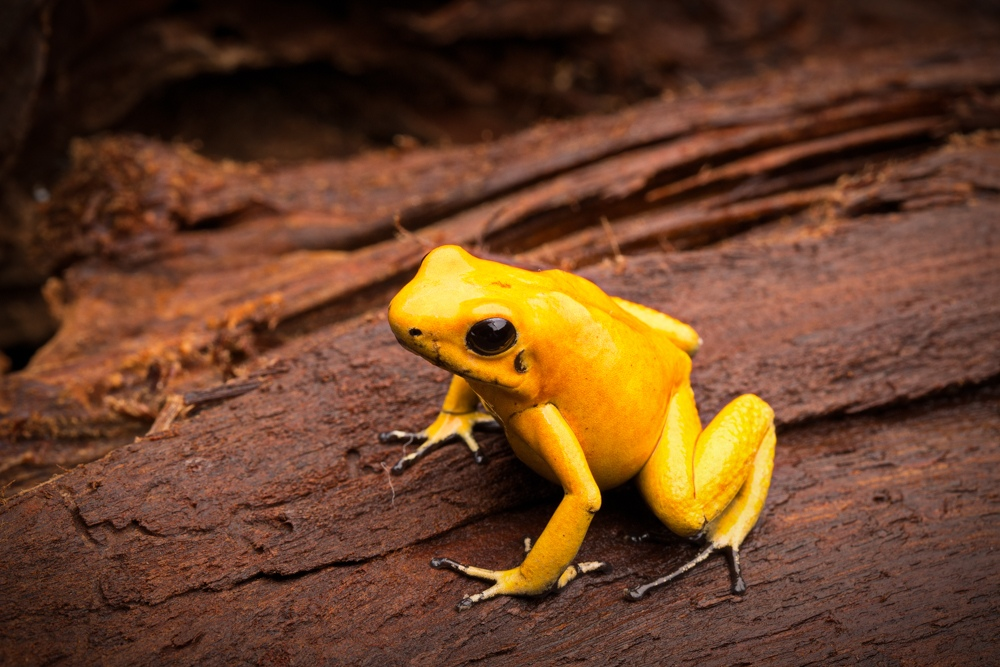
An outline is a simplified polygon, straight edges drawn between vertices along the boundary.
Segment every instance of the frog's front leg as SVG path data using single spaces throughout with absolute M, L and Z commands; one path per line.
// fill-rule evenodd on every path
M 538 595 L 572 580 L 580 570 L 569 570 L 581 545 L 594 515 L 601 506 L 601 495 L 577 438 L 554 405 L 546 404 L 517 413 L 511 417 L 509 427 L 545 461 L 563 487 L 565 495 L 539 538 L 518 567 L 508 570 L 491 570 L 463 565 L 449 559 L 433 559 L 432 566 L 450 568 L 472 577 L 493 581 L 494 585 L 477 594 L 464 598 L 458 609 L 466 608 L 476 602 L 500 595 Z M 597 564 L 588 564 L 583 570 L 597 569 Z
M 650 589 L 668 582 L 703 561 L 715 550 L 727 549 L 733 571 L 733 591 L 740 594 L 746 589 L 739 570 L 739 548 L 760 514 L 769 488 L 776 442 L 772 408 L 755 395 L 744 395 L 734 400 L 702 431 L 691 387 L 686 382 L 671 398 L 664 432 L 656 449 L 637 477 L 638 488 L 658 518 L 674 532 L 685 537 L 705 537 L 708 546 L 691 561 L 676 571 L 655 581 L 628 591 L 630 599 L 639 599 Z
M 469 448 L 476 462 L 481 464 L 485 462 L 485 458 L 478 443 L 473 436 L 473 428 L 479 425 L 489 425 L 498 426 L 493 416 L 477 410 L 479 398 L 465 380 L 458 376 L 453 377 L 440 412 L 432 424 L 420 432 L 391 431 L 379 434 L 380 441 L 386 443 L 401 441 L 422 443 L 416 450 L 402 457 L 391 469 L 394 474 L 399 474 L 419 459 L 454 437 L 460 437 Z

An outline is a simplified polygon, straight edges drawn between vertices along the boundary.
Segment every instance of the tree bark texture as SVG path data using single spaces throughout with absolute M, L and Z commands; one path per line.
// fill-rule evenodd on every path
M 0 657 L 3 664 L 84 663 L 429 664 L 586 662 L 596 664 L 990 664 L 1000 637 L 1000 216 L 1000 51 L 987 44 L 934 51 L 886 51 L 854 60 L 818 61 L 710 91 L 635 105 L 615 114 L 545 124 L 485 145 L 386 151 L 348 160 L 279 166 L 213 161 L 182 147 L 122 134 L 75 143 L 72 167 L 45 208 L 33 245 L 66 270 L 46 287 L 62 328 L 26 369 L 0 382 L 0 444 L 7 483 L 0 518 Z M 770 500 L 743 550 L 747 595 L 731 596 L 721 556 L 636 604 L 623 599 L 625 587 L 658 577 L 694 555 L 696 547 L 678 539 L 632 545 L 624 537 L 658 528 L 630 485 L 607 494 L 579 558 L 611 562 L 613 573 L 581 577 L 559 594 L 537 599 L 495 599 L 458 614 L 453 606 L 480 583 L 428 567 L 434 555 L 499 568 L 519 562 L 523 536 L 540 534 L 560 494 L 514 459 L 501 436 L 483 436 L 489 463 L 478 467 L 462 446 L 446 446 L 397 478 L 387 472 L 403 450 L 377 443 L 378 431 L 421 428 L 434 418 L 448 375 L 399 348 L 385 323 L 384 304 L 432 246 L 446 241 L 527 265 L 570 267 L 615 294 L 690 321 L 706 341 L 692 371 L 696 397 L 706 420 L 740 392 L 757 392 L 777 410 L 779 442 Z

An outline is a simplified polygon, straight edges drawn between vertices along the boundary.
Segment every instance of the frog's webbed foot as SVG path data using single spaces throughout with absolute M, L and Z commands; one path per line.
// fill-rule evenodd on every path
M 442 411 L 430 426 L 420 432 L 410 432 L 395 430 L 379 434 L 379 440 L 384 443 L 403 442 L 404 446 L 411 444 L 422 443 L 416 450 L 402 457 L 391 469 L 393 474 L 399 474 L 418 460 L 455 438 L 463 440 L 470 450 L 477 464 L 483 464 L 486 460 L 480 446 L 473 436 L 473 428 L 495 430 L 502 430 L 493 417 L 487 413 L 475 411 L 456 413 Z
M 584 562 L 572 564 L 566 567 L 555 583 L 538 590 L 534 590 L 524 587 L 525 582 L 519 568 L 494 571 L 462 564 L 448 558 L 433 558 L 430 564 L 437 569 L 450 569 L 470 577 L 492 581 L 494 585 L 479 593 L 465 596 L 457 606 L 458 612 L 469 608 L 475 603 L 501 595 L 539 595 L 554 590 L 561 590 L 580 575 L 595 572 L 606 573 L 611 571 L 611 566 L 602 562 Z M 532 540 L 526 537 L 524 541 L 525 553 L 530 553 L 532 546 Z
M 738 549 L 728 546 L 718 546 L 714 544 L 709 544 L 692 559 L 671 573 L 649 583 L 625 590 L 625 597 L 630 600 L 639 600 L 648 592 L 653 589 L 664 585 L 684 574 L 706 559 L 714 552 L 723 548 L 727 554 L 730 567 L 732 584 L 731 589 L 733 594 L 742 595 L 747 588 L 741 574 Z

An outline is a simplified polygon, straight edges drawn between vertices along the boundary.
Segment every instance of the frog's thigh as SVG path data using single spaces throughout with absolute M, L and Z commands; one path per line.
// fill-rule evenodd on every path
M 773 436 L 773 413 L 769 406 L 756 396 L 748 395 L 739 397 L 724 408 L 702 432 L 690 386 L 684 385 L 672 398 L 663 435 L 653 455 L 638 476 L 640 490 L 655 513 L 671 530 L 683 536 L 695 536 L 729 507 L 749 476 L 757 454 L 769 433 Z M 757 514 L 764 500 L 754 495 Z
M 694 453 L 702 429 L 691 387 L 686 383 L 673 394 L 668 407 L 664 430 L 654 451 L 637 476 L 636 482 L 647 503 L 661 521 L 674 532 L 683 536 L 693 536 L 702 529 L 706 520 L 695 500 Z

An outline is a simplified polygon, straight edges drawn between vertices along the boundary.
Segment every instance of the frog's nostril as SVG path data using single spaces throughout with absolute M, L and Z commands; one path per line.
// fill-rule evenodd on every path
M 415 328 L 410 328 L 408 331 L 409 334 L 414 337 L 420 336 L 422 333 L 421 329 Z

